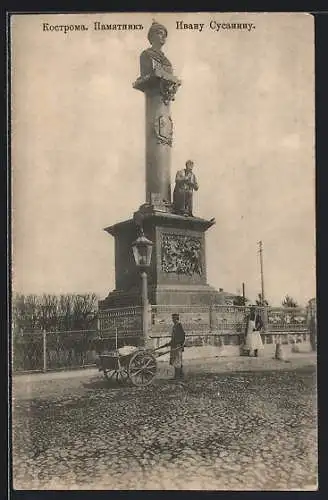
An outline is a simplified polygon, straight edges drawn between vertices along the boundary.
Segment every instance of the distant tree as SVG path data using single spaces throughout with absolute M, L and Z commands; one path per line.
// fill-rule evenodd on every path
M 73 313 L 74 294 L 63 294 L 58 297 L 59 317 L 59 331 L 66 331 L 73 330 L 73 324 L 74 320 Z
M 238 295 L 233 298 L 233 305 L 236 306 L 246 306 L 249 301 L 248 299 L 243 297 L 243 296 Z
M 258 297 L 255 302 L 257 306 L 269 306 L 269 305 L 268 301 L 264 299 L 263 301 L 262 298 L 262 294 L 260 293 L 259 292 Z
M 31 294 L 29 295 L 17 294 L 13 297 L 12 318 L 14 327 L 16 332 L 29 331 L 34 331 L 39 329 L 40 312 L 39 309 L 39 299 L 37 295 Z
M 296 301 L 291 297 L 287 294 L 283 300 L 282 302 L 282 306 L 288 308 L 294 308 L 298 307 L 298 305 Z
M 48 294 L 44 294 L 38 298 L 39 323 L 40 329 L 48 331 L 57 330 L 58 328 L 58 312 L 59 314 L 58 305 L 58 298 L 56 295 Z
M 90 294 L 83 294 L 75 295 L 73 305 L 73 325 L 74 329 L 78 330 L 87 329 L 94 323 L 97 313 L 97 304 L 98 298 L 96 294 L 92 293 Z
M 94 329 L 97 316 L 97 303 L 98 299 L 97 295 L 93 293 L 87 294 L 77 294 L 55 295 L 51 294 L 35 295 L 30 295 L 16 294 L 13 298 L 12 316 L 13 322 L 13 328 L 15 333 L 24 332 L 43 331 L 59 331 L 82 330 Z
M 25 311 L 26 310 L 25 306 L 24 295 L 20 294 L 16 294 L 13 298 L 12 315 L 12 321 L 14 334 L 16 334 L 22 331 L 24 326 L 24 322 L 26 314 Z

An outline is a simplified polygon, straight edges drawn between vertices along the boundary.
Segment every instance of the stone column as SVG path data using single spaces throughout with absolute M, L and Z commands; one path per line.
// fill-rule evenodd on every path
M 158 83 L 156 87 L 146 92 L 145 98 L 146 104 L 146 202 L 152 204 L 152 195 L 159 195 L 159 201 L 171 202 L 171 188 L 170 184 L 171 160 L 171 152 L 173 125 L 170 113 L 170 105 L 163 102 Z
M 174 98 L 176 92 L 181 83 L 173 74 L 173 69 L 171 63 L 165 56 L 161 49 L 167 37 L 167 31 L 164 26 L 154 22 L 150 28 L 148 35 L 151 47 L 142 52 L 140 58 L 140 75 L 133 85 L 135 89 L 142 91 L 145 95 L 145 105 L 146 111 L 145 115 L 146 159 L 146 203 L 154 206 L 171 205 L 171 188 L 170 184 L 171 164 L 171 151 L 173 136 L 173 124 L 170 112 L 170 103 Z
M 134 83 L 133 87 L 145 93 L 145 106 L 146 110 L 145 117 L 146 153 L 146 203 L 152 204 L 171 203 L 171 151 L 173 136 L 173 124 L 170 111 L 170 101 L 174 99 L 175 93 L 180 83 L 174 76 L 163 71 L 154 71 L 152 75 L 145 78 L 141 77 Z

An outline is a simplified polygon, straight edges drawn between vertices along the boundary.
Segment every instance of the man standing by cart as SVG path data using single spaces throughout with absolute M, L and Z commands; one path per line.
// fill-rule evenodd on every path
M 175 379 L 183 378 L 183 373 L 182 354 L 184 350 L 185 336 L 185 332 L 179 320 L 179 314 L 175 313 L 172 316 L 173 325 L 171 337 L 171 340 L 169 344 L 171 348 L 170 353 L 170 364 L 174 367 L 175 371 Z

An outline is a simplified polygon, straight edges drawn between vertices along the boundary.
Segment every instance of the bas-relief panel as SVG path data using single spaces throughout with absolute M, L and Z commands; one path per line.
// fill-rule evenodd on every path
M 202 253 L 202 240 L 200 237 L 185 235 L 181 235 L 173 233 L 162 233 L 161 238 L 161 270 L 165 273 L 173 273 L 177 275 L 191 276 L 201 276 L 203 272 Z

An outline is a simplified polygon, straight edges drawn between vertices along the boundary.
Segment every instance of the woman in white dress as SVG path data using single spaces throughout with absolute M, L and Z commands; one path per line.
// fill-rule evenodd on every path
M 245 350 L 248 350 L 249 357 L 253 354 L 257 358 L 259 349 L 263 349 L 263 345 L 260 333 L 261 325 L 261 318 L 256 312 L 254 307 L 251 307 L 249 316 L 248 321 L 246 337 L 245 342 Z

